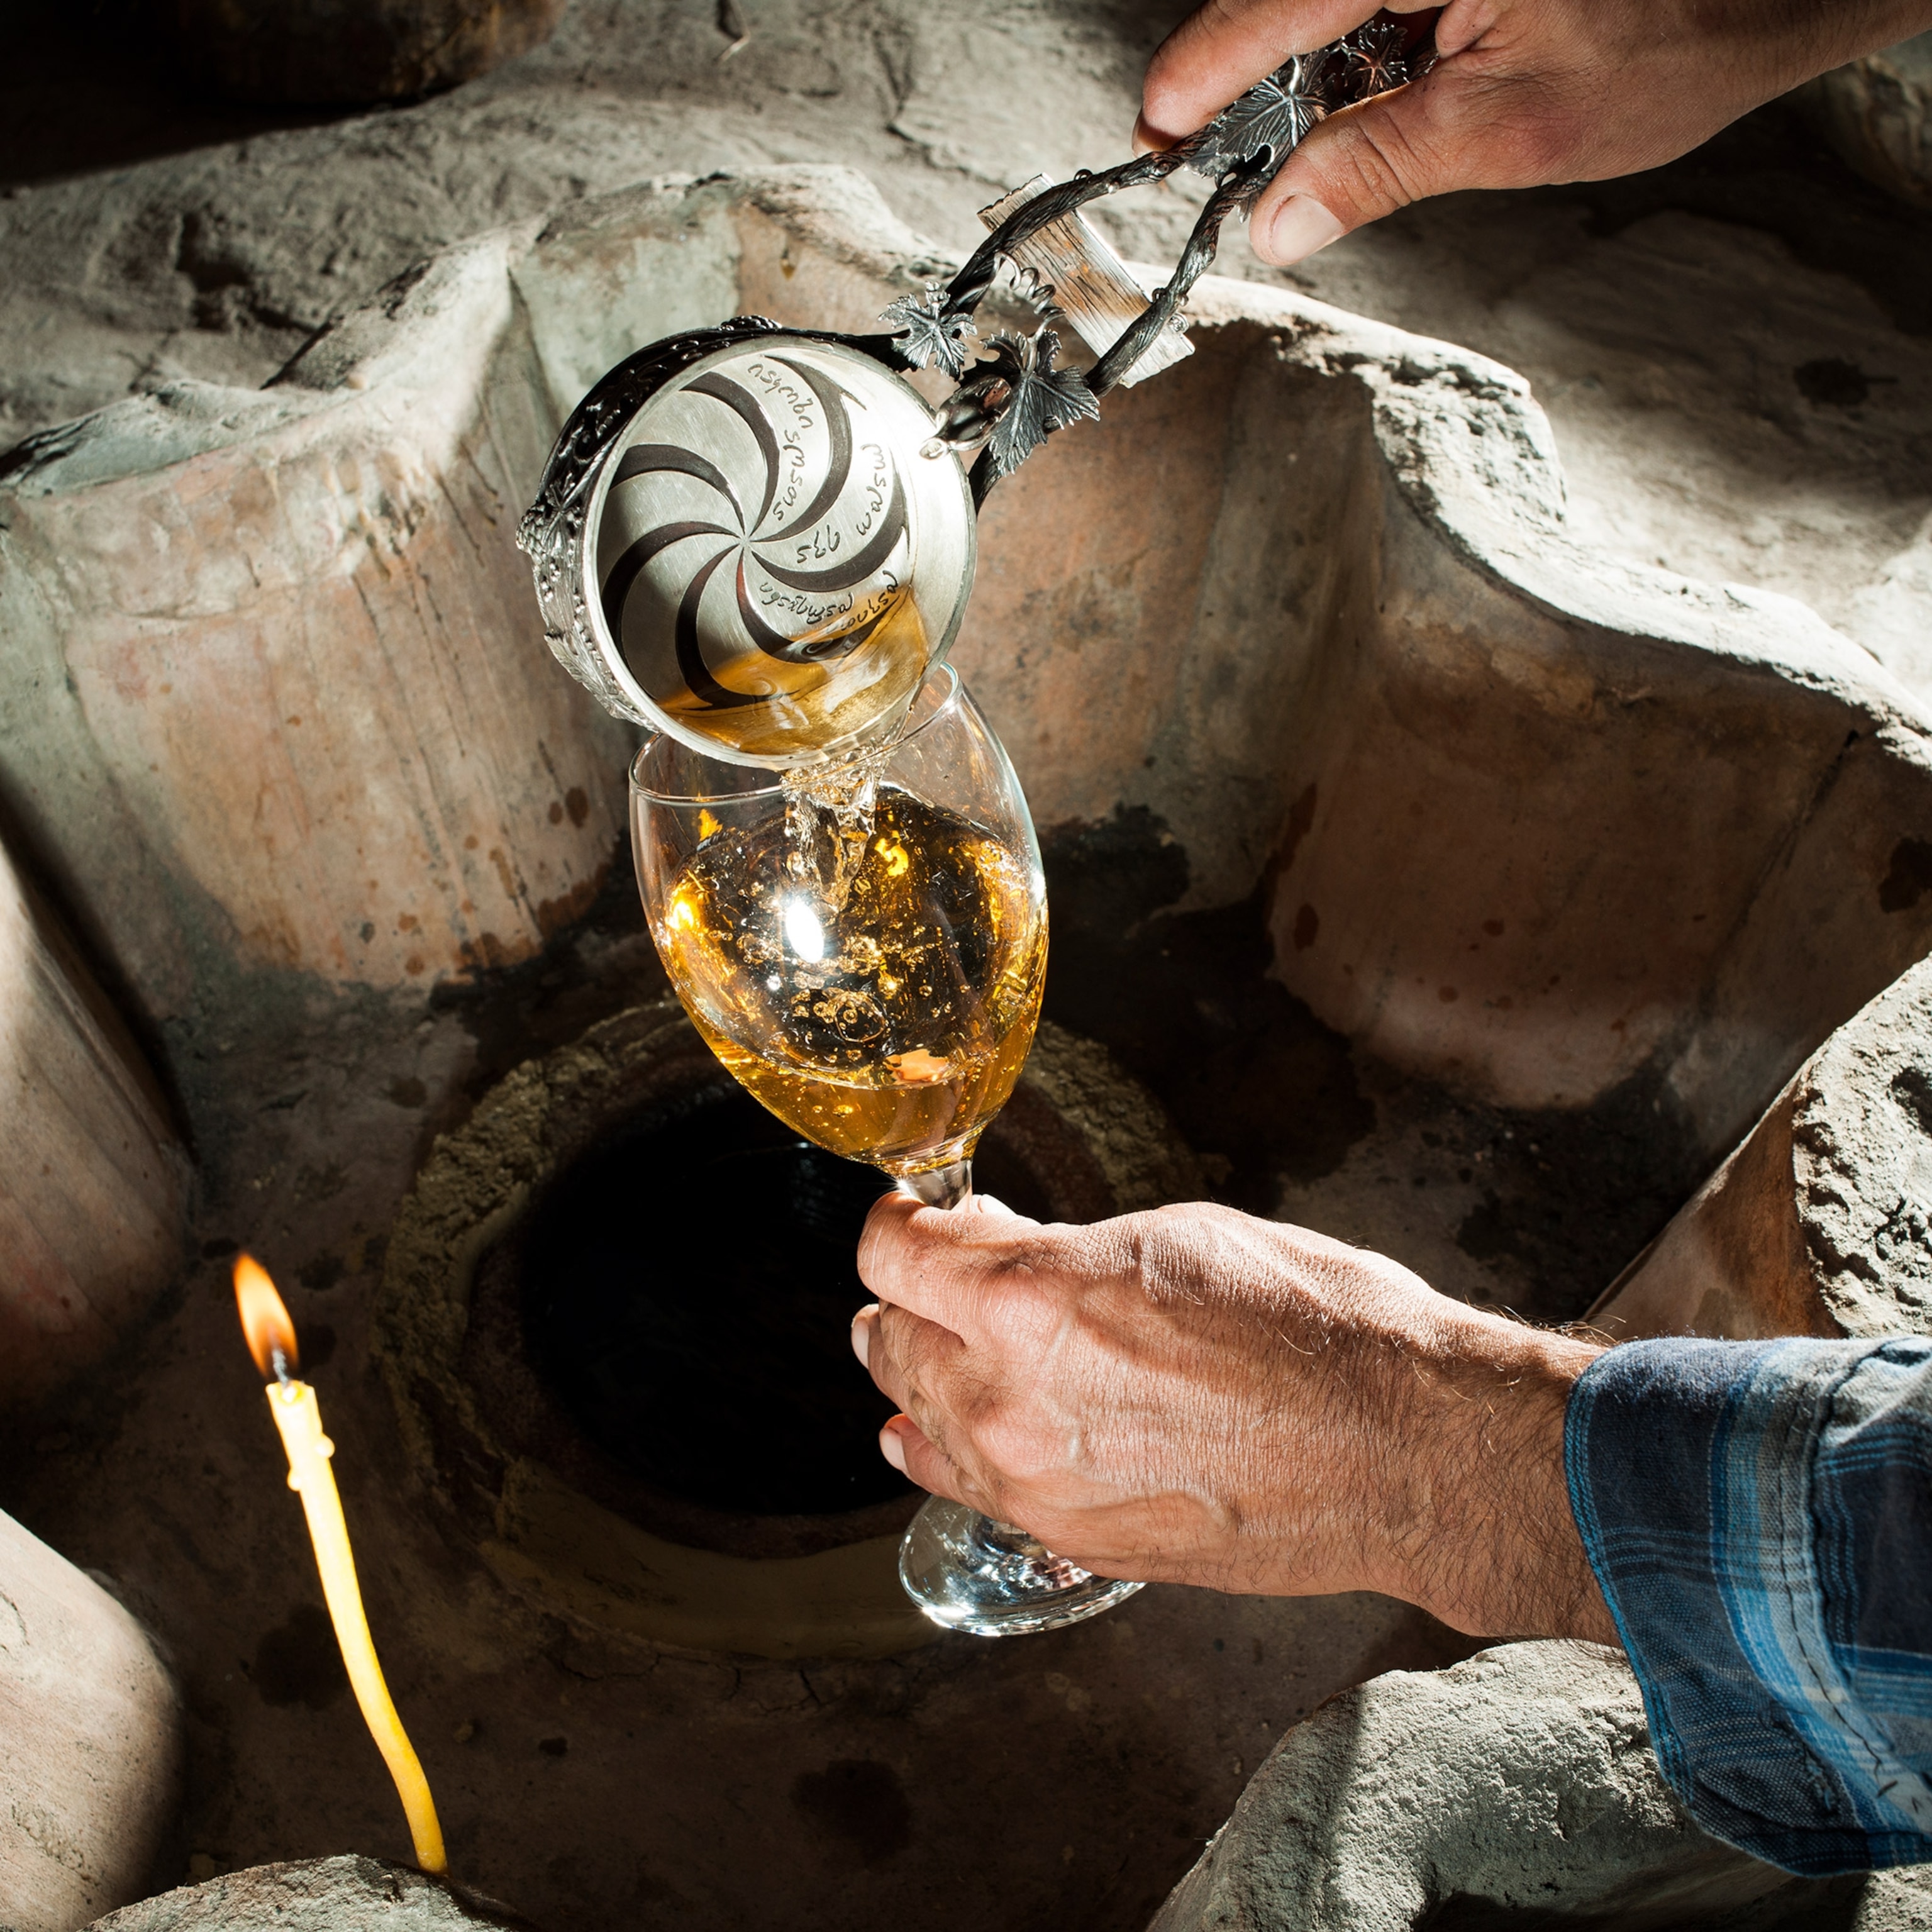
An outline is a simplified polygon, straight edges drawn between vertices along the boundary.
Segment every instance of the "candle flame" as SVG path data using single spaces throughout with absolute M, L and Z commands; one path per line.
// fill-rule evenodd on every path
M 247 1344 L 259 1370 L 265 1378 L 280 1380 L 299 1373 L 299 1363 L 296 1334 L 291 1318 L 267 1272 L 247 1252 L 238 1254 L 233 1264 L 233 1277 L 239 1316 Z

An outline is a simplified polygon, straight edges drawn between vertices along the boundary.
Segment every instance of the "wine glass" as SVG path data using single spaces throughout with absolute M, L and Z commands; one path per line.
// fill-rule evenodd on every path
M 998 739 L 950 667 L 926 678 L 896 739 L 838 764 L 783 774 L 714 759 L 664 734 L 647 739 L 631 768 L 632 826 L 640 891 L 659 954 L 689 1017 L 726 1069 L 771 1112 L 822 1148 L 880 1167 L 913 1198 L 950 1209 L 969 1200 L 974 1145 L 1016 1084 L 1036 1027 L 1048 950 L 1045 888 L 1036 839 L 1018 781 Z M 1048 1552 L 1024 1531 L 936 1496 L 922 1505 L 902 1544 L 899 1573 L 909 1594 L 936 1622 L 982 1635 L 1019 1634 L 1076 1622 L 1112 1606 L 1142 1586 L 1097 1576 Z

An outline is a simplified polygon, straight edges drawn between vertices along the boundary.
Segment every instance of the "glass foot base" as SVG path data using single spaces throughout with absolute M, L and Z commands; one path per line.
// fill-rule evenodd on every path
M 900 1550 L 899 1569 L 903 1587 L 928 1618 L 947 1628 L 988 1637 L 1024 1634 L 1076 1623 L 1108 1610 L 1144 1587 L 1141 1582 L 1100 1577 L 1049 1552 L 1025 1532 L 948 1499 L 933 1496 L 922 1505 L 906 1532 Z

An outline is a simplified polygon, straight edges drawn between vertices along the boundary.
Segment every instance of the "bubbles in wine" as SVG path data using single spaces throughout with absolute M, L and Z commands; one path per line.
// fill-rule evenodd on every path
M 879 776 L 880 761 L 838 774 L 794 774 L 766 817 L 749 826 L 721 826 L 704 838 L 665 898 L 658 941 L 680 994 L 724 1064 L 771 1109 L 823 1146 L 903 1172 L 938 1165 L 963 1153 L 1012 1090 L 1036 1024 L 1047 945 L 1044 895 L 1032 865 L 984 829 Z

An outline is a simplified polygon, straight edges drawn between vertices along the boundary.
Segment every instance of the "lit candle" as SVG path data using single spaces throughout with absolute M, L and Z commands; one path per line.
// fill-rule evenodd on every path
M 247 1343 L 261 1372 L 274 1377 L 266 1394 L 289 1459 L 289 1484 L 302 1498 L 330 1616 L 349 1678 L 366 1724 L 389 1769 L 405 1810 L 419 1868 L 440 1875 L 448 1870 L 442 1836 L 427 1780 L 387 1689 L 367 1622 L 340 1498 L 330 1462 L 334 1445 L 323 1432 L 314 1390 L 298 1378 L 299 1364 L 292 1322 L 268 1275 L 245 1252 L 237 1258 L 233 1270 L 238 1306 Z

